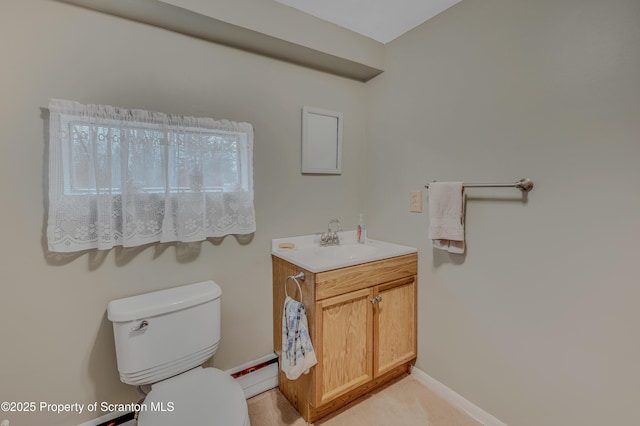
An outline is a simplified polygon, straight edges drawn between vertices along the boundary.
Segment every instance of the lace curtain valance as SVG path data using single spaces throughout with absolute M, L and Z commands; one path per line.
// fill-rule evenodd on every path
M 253 203 L 253 129 L 251 124 L 172 115 L 140 110 L 132 110 L 100 105 L 86 105 L 64 100 L 51 100 L 49 106 L 50 117 L 49 164 L 49 205 L 47 233 L 49 251 L 68 252 L 90 249 L 109 249 L 118 245 L 129 247 L 155 242 L 191 242 L 232 234 L 247 234 L 255 232 L 255 215 Z

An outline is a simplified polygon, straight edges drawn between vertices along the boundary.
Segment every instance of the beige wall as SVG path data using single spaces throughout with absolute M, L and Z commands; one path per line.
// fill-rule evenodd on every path
M 639 425 L 640 377 L 640 324 L 638 263 L 640 256 L 640 7 L 638 0 L 466 0 L 387 46 L 385 73 L 368 83 L 366 212 L 371 236 L 412 245 L 419 248 L 419 368 L 511 426 Z M 508 182 L 529 176 L 536 184 L 525 203 L 516 189 L 470 189 L 466 216 L 468 253 L 461 257 L 433 251 L 426 238 L 427 214 L 408 213 L 409 190 L 418 189 L 431 180 L 461 180 L 469 182 Z
M 363 185 L 364 106 L 365 84 L 337 77 L 220 46 L 58 2 L 39 0 L 4 0 L 0 11 L 0 118 L 0 162 L 2 205 L 0 216 L 4 243 L 0 245 L 0 400 L 91 403 L 95 401 L 128 402 L 138 400 L 134 389 L 118 382 L 111 326 L 105 315 L 107 303 L 112 299 L 207 279 L 216 280 L 223 288 L 222 341 L 213 365 L 227 369 L 272 352 L 272 338 L 270 238 L 324 231 L 330 217 L 340 218 L 345 226 L 353 229 L 364 204 L 361 189 Z M 241 244 L 231 235 L 218 244 L 205 242 L 187 251 L 171 246 L 154 245 L 138 251 L 111 250 L 103 256 L 94 251 L 76 256 L 54 256 L 44 249 L 46 178 L 43 173 L 46 150 L 44 110 L 50 97 L 191 115 L 247 121 L 255 126 L 254 171 L 257 230 L 251 243 Z M 301 176 L 300 171 L 301 108 L 304 104 L 344 112 L 344 173 L 340 176 Z M 16 425 L 75 425 L 98 415 L 0 414 Z
M 205 279 L 215 279 L 223 288 L 223 342 L 213 364 L 227 369 L 271 351 L 270 238 L 321 231 L 330 217 L 339 217 L 347 228 L 355 226 L 358 213 L 364 209 L 371 236 L 418 247 L 420 263 L 418 367 L 511 426 L 639 424 L 640 343 L 636 337 L 640 291 L 635 265 L 638 260 L 640 156 L 640 4 L 635 0 L 515 0 L 466 0 L 387 46 L 385 73 L 365 85 L 53 1 L 13 0 L 3 2 L 0 18 L 0 151 L 1 219 L 4 243 L 0 245 L 0 400 L 60 402 L 132 401 L 137 393 L 117 379 L 110 324 L 104 314 L 111 299 Z M 256 126 L 255 184 L 258 231 L 248 245 L 229 237 L 217 245 L 206 241 L 192 250 L 156 245 L 137 251 L 88 252 L 76 257 L 56 257 L 44 249 L 46 126 L 42 111 L 50 97 L 248 121 Z M 426 239 L 427 214 L 408 213 L 408 192 L 431 180 L 509 181 L 530 176 L 537 186 L 524 203 L 515 189 L 469 190 L 466 257 L 433 252 Z M 300 108 L 307 104 L 345 113 L 345 144 L 343 176 L 300 176 Z M 95 416 L 90 414 L 4 416 L 14 424 L 73 425 Z

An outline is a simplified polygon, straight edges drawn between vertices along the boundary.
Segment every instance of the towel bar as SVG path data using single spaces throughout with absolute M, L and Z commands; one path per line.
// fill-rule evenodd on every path
M 514 183 L 463 183 L 463 187 L 513 187 L 517 188 L 523 192 L 528 192 L 532 190 L 534 185 L 532 179 L 524 178 Z M 426 184 L 425 187 L 429 189 L 429 184 Z

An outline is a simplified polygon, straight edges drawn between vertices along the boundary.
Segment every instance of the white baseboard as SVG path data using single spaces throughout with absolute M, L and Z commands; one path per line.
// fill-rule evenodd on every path
M 490 414 L 475 405 L 454 391 L 419 369 L 414 367 L 410 373 L 413 377 L 424 384 L 441 397 L 454 406 L 462 410 L 472 417 L 486 426 L 508 426 Z

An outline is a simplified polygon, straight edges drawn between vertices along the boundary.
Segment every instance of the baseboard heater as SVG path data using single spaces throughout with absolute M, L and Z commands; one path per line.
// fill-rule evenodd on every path
M 237 367 L 225 372 L 235 378 L 242 387 L 247 399 L 258 394 L 278 386 L 278 359 L 275 353 L 260 358 Z
M 107 421 L 98 424 L 97 426 L 114 426 L 128 424 L 132 424 L 135 417 L 135 413 L 134 412 L 130 412 L 128 413 L 127 413 Z

